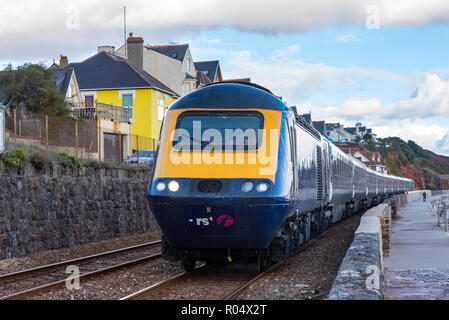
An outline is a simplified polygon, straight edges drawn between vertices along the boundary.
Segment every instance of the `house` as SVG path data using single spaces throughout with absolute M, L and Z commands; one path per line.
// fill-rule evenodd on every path
M 344 152 L 352 156 L 360 161 L 368 167 L 376 171 L 383 173 L 387 173 L 387 167 L 382 163 L 380 153 L 367 150 L 366 149 L 362 151 L 359 147 L 351 147 L 351 144 L 337 143 L 336 145 Z
M 326 134 L 326 125 L 325 121 L 312 121 L 312 124 L 314 128 L 324 136 L 328 136 Z
M 337 142 L 350 142 L 354 140 L 354 135 L 347 131 L 342 124 L 338 123 L 328 123 L 330 124 L 326 124 L 326 136 L 328 137 L 330 141 Z
M 113 51 L 114 55 L 124 58 L 131 64 L 138 69 L 143 71 L 159 81 L 176 93 L 177 96 L 183 96 L 197 89 L 197 73 L 188 44 L 152 45 L 144 45 L 144 40 L 140 37 L 135 37 L 130 33 L 126 44 L 115 51 Z
M 198 87 L 217 82 L 222 82 L 223 80 L 220 65 L 218 60 L 213 60 L 215 61 L 210 61 L 194 62 L 195 67 L 197 71 L 197 77 L 199 82 Z
M 113 157 L 118 153 L 121 158 L 129 156 L 132 150 L 143 149 L 154 149 L 158 141 L 160 128 L 166 109 L 178 96 L 175 92 L 144 71 L 136 67 L 125 59 L 108 52 L 108 47 L 99 47 L 99 52 L 93 56 L 81 62 L 68 64 L 65 68 L 70 68 L 75 71 L 82 99 L 82 107 L 76 110 L 79 116 L 89 117 L 94 113 L 102 131 L 100 139 L 101 152 L 99 156 L 101 160 Z M 115 150 L 111 154 L 110 148 Z
M 53 74 L 52 78 L 55 82 L 57 91 L 63 96 L 65 97 L 65 101 L 73 105 L 74 106 L 79 105 L 82 101 L 81 95 L 74 69 L 72 68 L 65 68 L 55 64 L 52 65 Z
M 372 136 L 374 142 L 376 141 L 377 135 L 372 132 L 372 129 L 368 128 L 365 126 L 363 126 L 361 122 L 357 122 L 355 126 L 356 127 L 349 127 L 344 130 L 348 131 L 351 135 L 352 134 L 354 138 L 353 140 L 355 140 L 355 137 L 358 136 L 363 140 L 366 134 L 368 134 Z

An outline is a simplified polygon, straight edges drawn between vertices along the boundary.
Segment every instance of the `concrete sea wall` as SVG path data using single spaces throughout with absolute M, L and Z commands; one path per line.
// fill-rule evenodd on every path
M 133 235 L 158 230 L 158 226 L 149 209 L 145 194 L 151 168 L 139 170 L 129 170 L 94 168 L 75 168 L 63 167 L 55 163 L 37 172 L 29 163 L 22 172 L 7 172 L 0 161 L 0 259 L 25 256 L 36 252 L 67 247 L 92 242 Z
M 386 200 L 381 204 L 367 211 L 361 219 L 360 224 L 355 233 L 354 239 L 346 253 L 328 297 L 329 300 L 383 300 L 383 256 L 389 254 L 391 233 L 391 220 L 401 206 L 406 204 L 411 192 L 409 194 L 398 195 Z M 417 191 L 410 199 L 418 198 L 418 194 L 422 194 L 423 191 Z

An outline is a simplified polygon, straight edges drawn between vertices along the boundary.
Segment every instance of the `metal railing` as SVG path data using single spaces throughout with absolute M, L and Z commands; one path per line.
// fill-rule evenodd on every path
M 72 111 L 72 115 L 77 118 L 90 119 L 100 119 L 111 120 L 119 122 L 130 122 L 130 112 L 129 108 L 125 107 L 116 106 L 108 104 L 103 103 L 96 101 L 94 104 L 76 103 L 73 106 Z

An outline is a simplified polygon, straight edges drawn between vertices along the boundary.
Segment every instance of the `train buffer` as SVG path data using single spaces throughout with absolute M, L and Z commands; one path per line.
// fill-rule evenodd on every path
M 427 202 L 417 201 L 408 203 L 398 211 L 398 218 L 393 221 L 392 228 L 391 248 L 390 255 L 384 258 L 385 278 L 385 286 L 384 291 L 385 299 L 405 299 L 434 300 L 449 299 L 449 256 L 449 235 L 446 231 L 446 220 L 443 224 L 439 218 L 438 205 L 437 201 L 441 199 L 441 195 L 427 198 Z M 444 206 L 440 203 L 440 210 Z

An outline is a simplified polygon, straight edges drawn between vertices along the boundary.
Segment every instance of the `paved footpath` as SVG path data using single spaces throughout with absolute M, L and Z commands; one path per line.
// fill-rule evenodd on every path
M 432 197 L 427 199 L 426 203 L 419 201 L 409 203 L 398 211 L 399 218 L 393 220 L 392 231 L 392 239 L 390 256 L 384 258 L 385 284 L 385 299 L 419 299 L 432 300 L 449 299 L 449 234 L 445 232 L 444 227 L 437 227 L 437 219 L 431 208 L 430 202 L 436 198 Z

